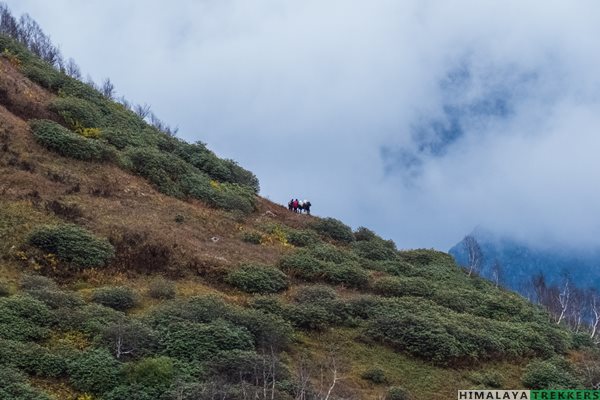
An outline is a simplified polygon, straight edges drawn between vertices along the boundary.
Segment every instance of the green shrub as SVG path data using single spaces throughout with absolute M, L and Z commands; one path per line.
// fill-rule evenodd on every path
M 249 243 L 258 245 L 262 243 L 261 242 L 263 238 L 261 234 L 257 232 L 244 232 L 241 237 L 243 241 Z
M 394 260 L 398 258 L 397 251 L 393 242 L 380 239 L 375 239 L 367 241 L 365 240 L 358 241 L 352 244 L 352 248 L 355 253 L 361 257 L 371 260 L 377 261 Z
M 30 125 L 36 141 L 50 150 L 64 156 L 80 160 L 91 161 L 110 161 L 116 158 L 115 151 L 102 142 L 93 139 L 89 139 L 72 132 L 58 124 L 48 120 L 31 120 Z
M 294 277 L 310 281 L 314 281 L 322 277 L 325 267 L 325 263 L 315 257 L 307 251 L 298 251 L 283 257 L 279 262 L 279 267 L 286 272 Z
M 433 250 L 423 249 L 418 249 L 414 250 L 409 250 L 401 251 L 398 253 L 401 259 L 415 266 L 422 267 L 426 267 L 434 264 L 455 266 L 454 259 L 449 254 Z
M 225 279 L 226 282 L 248 293 L 275 293 L 284 290 L 289 286 L 287 276 L 281 271 L 271 267 L 259 265 L 246 265 L 228 273 Z
M 340 264 L 327 263 L 324 270 L 324 279 L 331 284 L 342 285 L 355 288 L 364 288 L 368 286 L 369 280 L 369 274 L 357 264 L 350 262 L 352 263 Z
M 69 362 L 68 371 L 70 382 L 75 389 L 82 392 L 86 392 L 99 395 L 108 391 L 118 385 L 121 380 L 121 364 L 109 354 L 106 350 L 100 349 L 93 349 L 81 353 L 75 354 Z
M 288 317 L 294 326 L 300 329 L 318 331 L 323 331 L 338 321 L 337 317 L 330 312 L 327 308 L 319 304 L 309 303 L 297 305 L 290 307 Z
M 105 287 L 94 290 L 92 294 L 91 300 L 96 303 L 121 311 L 125 311 L 133 308 L 136 304 L 136 297 L 134 293 L 130 288 L 118 286 L 116 287 Z
M 423 278 L 401 277 L 383 277 L 375 282 L 373 285 L 373 290 L 378 294 L 385 296 L 418 296 L 425 297 L 429 296 L 431 292 L 430 283 Z
M 101 327 L 98 334 L 95 338 L 96 341 L 104 345 L 118 360 L 137 358 L 146 355 L 151 354 L 157 350 L 158 346 L 158 333 L 138 320 L 119 315 L 119 318 L 108 322 L 108 324 Z
M 202 323 L 186 322 L 174 323 L 168 326 L 165 335 L 161 338 L 164 349 L 166 355 L 184 360 L 193 361 L 201 361 L 216 355 L 221 351 L 236 350 L 254 350 L 254 344 L 252 336 L 246 328 L 237 326 L 223 320 L 219 320 L 209 323 Z
M 151 281 L 149 285 L 148 292 L 149 296 L 155 299 L 171 299 L 175 298 L 176 294 L 176 288 L 174 283 L 163 278 L 159 277 Z
M 64 292 L 59 290 L 43 289 L 38 290 L 29 290 L 28 293 L 33 297 L 41 301 L 51 309 L 55 310 L 58 309 L 71 309 L 82 306 L 85 303 L 82 298 L 78 294 L 71 292 Z
M 52 353 L 47 349 L 35 343 L 27 342 L 29 343 L 0 339 L 0 355 L 3 365 L 20 369 L 32 375 L 47 377 L 57 377 L 62 375 L 66 372 L 67 364 L 65 359 L 57 355 Z
M 106 129 L 102 129 L 101 138 L 113 146 L 120 150 L 122 150 L 128 147 L 138 148 L 145 147 L 152 144 L 152 136 L 143 134 L 142 132 L 135 130 L 118 129 L 114 128 L 110 128 Z
M 341 249 L 333 245 L 324 243 L 310 247 L 308 250 L 310 254 L 321 261 L 330 262 L 338 264 L 349 262 L 355 262 L 359 259 L 353 254 L 345 249 Z
M 2 364 L 0 367 L 0 398 L 4 399 L 19 400 L 51 400 L 50 397 L 41 391 L 30 386 L 25 375 L 19 371 Z
M 354 233 L 355 240 L 358 241 L 369 241 L 374 240 L 379 238 L 380 237 L 373 232 L 373 231 L 365 227 L 359 227 Z
M 4 281 L 0 281 L 0 297 L 6 297 L 10 296 L 11 292 L 10 287 L 8 283 Z
M 399 387 L 392 387 L 390 388 L 389 388 L 385 398 L 385 400 L 410 400 L 411 398 L 408 391 L 406 389 Z
M 312 227 L 320 234 L 326 237 L 343 242 L 349 243 L 354 241 L 354 235 L 351 228 L 340 221 L 336 219 L 332 218 L 325 218 L 317 221 Z
M 523 384 L 526 388 L 538 390 L 551 389 L 573 389 L 580 388 L 581 383 L 572 375 L 570 368 L 566 361 L 554 359 L 553 360 L 537 361 L 533 361 L 526 366 L 522 379 Z
M 102 334 L 106 328 L 123 320 L 124 314 L 111 308 L 92 303 L 83 306 L 71 309 L 67 308 L 54 310 L 57 322 L 57 328 L 64 331 L 72 331 L 74 330 L 82 332 L 91 337 L 94 337 Z
M 235 325 L 243 327 L 251 333 L 257 346 L 265 350 L 269 351 L 273 350 L 286 349 L 292 341 L 293 330 L 289 322 L 279 316 L 262 312 L 257 310 L 236 308 L 230 308 L 228 315 L 224 315 L 226 319 Z
M 37 275 L 25 275 L 21 277 L 20 285 L 21 289 L 27 292 L 41 290 L 57 290 L 57 286 L 55 282 L 51 279 L 43 276 Z
M 315 232 L 311 230 L 292 230 L 287 233 L 287 237 L 288 243 L 298 247 L 306 247 L 318 244 L 321 240 Z
M 49 108 L 50 110 L 55 112 L 61 116 L 71 129 L 91 128 L 98 127 L 101 121 L 101 116 L 96 106 L 83 99 L 72 97 L 57 97 L 50 103 Z
M 478 385 L 482 385 L 487 388 L 498 389 L 503 388 L 503 383 L 505 379 L 501 373 L 497 371 L 488 371 L 484 372 L 476 372 L 472 373 L 467 377 L 470 381 Z
M 161 356 L 163 357 L 157 357 L 145 358 L 135 363 L 128 365 L 126 372 L 128 380 L 134 384 L 140 385 L 142 387 L 156 387 L 165 389 L 169 387 L 175 375 L 175 370 L 173 360 L 168 357 Z
M 337 298 L 337 294 L 335 290 L 329 286 L 323 285 L 311 285 L 309 286 L 303 286 L 296 289 L 294 296 L 294 300 L 300 303 L 324 303 L 332 301 Z
M 361 374 L 361 378 L 372 382 L 376 384 L 384 384 L 388 382 L 388 381 L 385 375 L 385 371 L 382 369 L 378 367 L 374 367 L 365 371 Z
M 74 266 L 86 268 L 91 267 L 99 267 L 107 265 L 114 255 L 114 247 L 105 239 L 98 238 L 88 231 L 75 225 L 46 225 L 38 228 L 31 233 L 28 239 L 29 243 L 41 249 L 46 252 L 54 254 L 62 261 L 69 263 Z
M 35 341 L 45 339 L 50 335 L 49 326 L 54 323 L 54 319 L 48 307 L 43 303 L 29 296 L 19 296 L 0 298 L 0 338 L 9 340 L 28 341 Z
M 253 309 L 272 314 L 279 316 L 283 316 L 285 312 L 285 307 L 283 303 L 275 296 L 271 295 L 266 295 L 262 296 L 258 296 L 251 299 L 248 305 Z
M 383 261 L 366 260 L 362 262 L 364 268 L 368 269 L 387 273 L 391 275 L 398 276 L 412 276 L 417 275 L 415 267 L 408 263 L 397 259 L 395 260 L 381 260 Z

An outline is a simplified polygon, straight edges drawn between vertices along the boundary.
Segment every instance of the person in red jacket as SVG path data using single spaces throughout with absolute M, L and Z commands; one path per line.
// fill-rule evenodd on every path
M 294 212 L 296 212 L 297 214 L 298 210 L 299 203 L 298 199 L 294 199 L 294 200 L 292 204 Z

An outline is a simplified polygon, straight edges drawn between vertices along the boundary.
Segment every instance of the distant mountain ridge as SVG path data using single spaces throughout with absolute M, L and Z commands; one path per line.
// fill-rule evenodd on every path
M 600 249 L 588 250 L 580 250 L 563 247 L 559 248 L 540 248 L 524 242 L 504 236 L 498 235 L 488 230 L 477 228 L 469 235 L 475 238 L 481 249 L 483 256 L 482 268 L 479 272 L 481 276 L 493 280 L 493 266 L 497 261 L 501 267 L 500 282 L 503 286 L 524 294 L 529 287 L 533 276 L 543 272 L 548 284 L 558 284 L 566 273 L 579 288 L 600 288 Z M 463 239 L 448 251 L 460 265 L 466 266 L 468 262 L 468 253 Z

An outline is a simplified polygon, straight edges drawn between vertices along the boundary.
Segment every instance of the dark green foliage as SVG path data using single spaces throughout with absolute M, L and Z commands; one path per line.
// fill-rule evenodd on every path
M 377 261 L 394 260 L 398 258 L 395 244 L 391 241 L 386 241 L 376 238 L 368 241 L 364 240 L 358 241 L 352 244 L 352 248 L 355 253 L 361 257 L 371 260 Z
M 285 307 L 283 303 L 275 296 L 271 295 L 267 295 L 263 296 L 259 296 L 255 297 L 250 300 L 249 305 L 252 309 L 258 310 L 263 312 L 276 315 L 280 317 L 284 315 L 285 311 Z
M 373 231 L 365 227 L 359 227 L 354 233 L 355 240 L 358 241 L 369 241 L 374 240 L 379 238 L 380 237 L 373 232 Z
M 137 384 L 122 384 L 102 395 L 102 400 L 155 400 L 161 398 L 163 391 L 162 389 L 149 386 L 144 386 Z
M 123 313 L 102 305 L 91 303 L 93 304 L 87 304 L 81 307 L 70 309 L 65 308 L 56 310 L 55 313 L 59 329 L 66 331 L 75 330 L 80 331 L 92 337 L 103 334 L 106 328 L 121 321 L 126 317 Z
M 0 298 L 0 338 L 19 341 L 40 340 L 47 338 L 50 332 L 48 328 L 54 321 L 53 317 L 48 308 L 45 304 L 29 296 L 10 296 L 12 297 Z
M 313 281 L 319 279 L 322 275 L 326 264 L 323 261 L 319 260 L 307 251 L 302 250 L 283 257 L 279 262 L 279 267 L 292 276 L 309 281 Z
M 49 104 L 49 109 L 59 114 L 70 127 L 71 129 L 82 128 L 94 128 L 100 126 L 101 115 L 98 111 L 97 107 L 85 100 L 74 97 L 57 97 Z
M 161 340 L 166 355 L 184 360 L 193 361 L 203 361 L 218 354 L 220 351 L 239 350 L 251 350 L 255 347 L 252 336 L 246 328 L 237 326 L 222 320 L 218 320 L 213 322 L 206 323 L 183 322 L 171 324 L 167 329 L 164 336 Z
M 407 262 L 398 259 L 391 261 L 392 260 L 379 261 L 367 260 L 362 263 L 363 267 L 367 269 L 388 273 L 388 274 L 398 276 L 413 276 L 418 274 L 416 268 Z
M 50 400 L 49 396 L 30 386 L 25 375 L 21 372 L 2 363 L 0 366 L 0 399 L 21 400 Z
M 382 384 L 387 383 L 387 379 L 385 375 L 385 371 L 379 367 L 375 367 L 368 370 L 367 370 L 361 374 L 361 378 L 372 382 L 376 384 Z
M 287 289 L 288 285 L 288 280 L 286 275 L 279 270 L 271 267 L 259 265 L 246 265 L 228 273 L 225 279 L 226 282 L 248 293 L 275 293 Z
M 293 330 L 289 322 L 284 320 L 279 316 L 262 312 L 257 310 L 253 310 L 237 308 L 231 308 L 225 318 L 235 325 L 245 327 L 253 336 L 257 347 L 265 349 L 268 351 L 275 350 L 286 349 L 292 341 Z
M 413 265 L 421 267 L 426 267 L 432 265 L 448 265 L 455 266 L 454 259 L 449 254 L 433 250 L 421 249 L 415 250 L 408 250 L 400 251 L 399 255 L 401 259 Z
M 61 261 L 69 263 L 74 266 L 83 268 L 94 267 L 101 267 L 106 265 L 114 255 L 114 247 L 105 239 L 96 237 L 88 231 L 75 225 L 66 225 L 43 226 L 38 228 L 31 233 L 28 239 L 29 243 L 49 253 L 55 254 Z
M 316 258 L 322 261 L 335 263 L 338 264 L 349 262 L 355 262 L 359 260 L 355 255 L 350 252 L 346 250 L 327 243 L 323 243 L 310 247 L 308 250 L 309 253 Z
M 469 380 L 477 385 L 481 385 L 486 388 L 495 389 L 499 389 L 503 387 L 504 377 L 500 372 L 496 371 L 489 371 L 485 372 L 477 372 L 473 373 L 468 376 Z
M 100 349 L 93 349 L 91 350 L 74 354 L 69 362 L 68 370 L 70 382 L 74 388 L 82 392 L 86 392 L 94 394 L 101 394 L 109 391 L 119 384 L 121 380 L 121 364 L 109 354 L 106 350 Z
M 156 352 L 158 345 L 158 333 L 145 324 L 135 319 L 129 318 L 123 316 L 108 323 L 108 325 L 102 326 L 98 336 L 96 336 L 96 341 L 105 346 L 119 360 L 136 358 Z
M 408 391 L 406 389 L 399 387 L 392 387 L 390 388 L 389 388 L 385 398 L 385 400 L 410 400 L 411 398 Z
M 21 289 L 27 292 L 33 291 L 44 290 L 57 290 L 57 286 L 55 282 L 51 279 L 47 277 L 39 275 L 25 275 L 21 278 L 20 285 Z
M 354 235 L 351 228 L 340 221 L 336 219 L 332 218 L 323 218 L 325 219 L 320 219 L 316 222 L 312 226 L 317 232 L 323 236 L 342 242 L 349 243 L 354 241 Z
M 0 357 L 3 365 L 17 368 L 32 375 L 47 377 L 57 377 L 62 375 L 66 372 L 67 366 L 66 360 L 58 355 L 52 353 L 47 349 L 37 344 L 29 342 L 29 343 L 0 339 Z
M 126 369 L 126 374 L 129 381 L 133 384 L 142 387 L 160 388 L 166 390 L 170 385 L 175 375 L 175 367 L 172 359 L 163 356 L 161 357 L 153 357 L 145 358 L 135 363 L 128 365 Z
M 320 238 L 314 231 L 310 230 L 292 230 L 287 233 L 287 239 L 289 243 L 295 246 L 299 247 L 303 247 L 312 246 L 317 244 L 321 242 Z
M 245 232 L 241 235 L 242 241 L 249 243 L 258 245 L 261 244 L 262 238 L 263 238 L 261 234 L 257 232 Z
M 430 284 L 427 280 L 417 277 L 384 277 L 373 283 L 373 290 L 377 293 L 384 296 L 418 296 L 425 297 L 430 295 L 431 291 Z
M 48 120 L 31 120 L 30 125 L 35 138 L 41 145 L 64 156 L 80 160 L 91 161 L 110 161 L 116 158 L 115 151 L 105 144 L 97 140 L 89 139 L 72 132 L 58 124 Z
M 44 289 L 39 290 L 29 290 L 28 293 L 33 297 L 41 301 L 50 308 L 55 310 L 58 309 L 70 309 L 84 305 L 83 299 L 78 294 L 71 292 L 66 292 L 58 290 Z
M 327 308 L 319 304 L 307 303 L 290 307 L 288 317 L 294 326 L 300 329 L 319 331 L 323 331 L 338 321 L 337 316 L 333 315 Z
M 381 305 L 371 310 L 372 316 L 365 331 L 367 337 L 389 345 L 396 349 L 441 365 L 458 364 L 484 359 L 497 359 L 519 357 L 529 357 L 537 355 L 551 355 L 565 350 L 568 343 L 568 335 L 555 331 L 548 326 L 544 327 L 529 323 L 502 322 L 466 314 L 459 314 L 426 300 L 418 298 L 400 298 Z
M 174 283 L 163 278 L 159 277 L 151 281 L 148 291 L 149 296 L 155 299 L 171 299 L 175 298 L 176 294 L 176 288 Z
M 349 262 L 350 263 L 340 264 L 326 263 L 324 270 L 324 279 L 331 284 L 342 285 L 355 288 L 364 288 L 368 286 L 369 280 L 369 275 L 366 270 L 360 267 L 357 263 Z
M 570 365 L 565 361 L 556 359 L 541 361 L 533 361 L 528 364 L 522 377 L 522 381 L 525 387 L 538 390 L 549 389 L 575 389 L 581 387 L 581 383 L 573 376 Z
M 3 281 L 0 281 L 0 297 L 6 297 L 10 296 L 10 287 L 8 283 Z
M 105 287 L 95 290 L 92 294 L 91 300 L 96 303 L 121 311 L 125 311 L 133 308 L 136 304 L 136 297 L 134 293 L 130 288 L 118 286 L 119 287 Z
M 337 294 L 335 290 L 329 286 L 323 285 L 311 285 L 297 288 L 294 296 L 294 300 L 299 303 L 324 303 L 333 301 L 337 298 Z

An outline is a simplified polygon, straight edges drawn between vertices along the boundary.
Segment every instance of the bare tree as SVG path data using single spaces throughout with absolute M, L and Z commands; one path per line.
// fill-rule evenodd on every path
M 471 235 L 467 235 L 463 240 L 463 245 L 468 255 L 468 275 L 471 276 L 474 272 L 477 273 L 479 272 L 483 263 L 483 254 L 480 246 L 476 239 Z
M 66 63 L 65 68 L 65 73 L 73 78 L 77 79 L 81 79 L 81 71 L 79 67 L 73 58 L 69 58 Z
M 133 110 L 137 115 L 143 119 L 144 119 L 150 114 L 151 110 L 151 109 L 150 105 L 146 104 L 142 105 L 139 104 L 134 106 Z
M 563 320 L 571 304 L 571 299 L 572 287 L 570 278 L 566 274 L 559 290 L 557 297 L 558 302 L 559 306 L 559 315 L 556 324 L 560 324 Z
M 598 332 L 598 328 L 600 324 L 600 296 L 596 290 L 591 289 L 588 296 L 589 306 L 591 317 L 591 331 L 590 336 L 596 343 L 600 343 L 597 337 Z
M 19 36 L 19 27 L 17 21 L 8 8 L 4 3 L 0 3 L 0 34 L 3 34 L 18 40 Z
M 503 278 L 503 269 L 501 263 L 496 259 L 493 263 L 491 273 L 492 271 L 492 278 L 495 284 L 495 287 L 498 288 Z
M 176 136 L 177 133 L 179 129 L 178 127 L 172 128 L 157 117 L 154 113 L 150 112 L 149 115 L 150 124 L 158 130 L 170 136 Z
M 115 94 L 115 89 L 114 85 L 109 78 L 107 78 L 103 81 L 100 92 L 108 99 L 113 99 Z
M 570 327 L 574 332 L 578 333 L 584 325 L 585 321 L 585 317 L 588 312 L 588 303 L 585 291 L 573 286 L 571 296 L 571 302 L 570 306 L 568 310 L 567 320 Z

